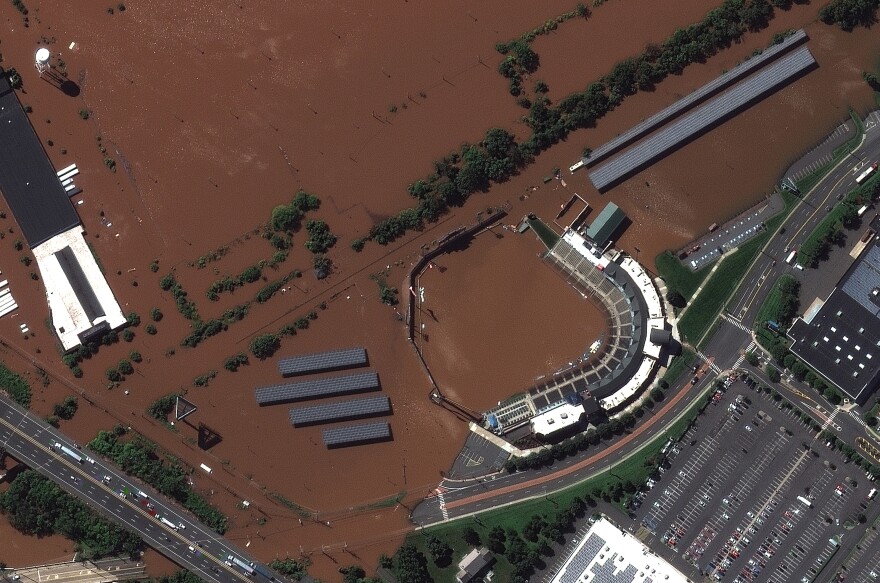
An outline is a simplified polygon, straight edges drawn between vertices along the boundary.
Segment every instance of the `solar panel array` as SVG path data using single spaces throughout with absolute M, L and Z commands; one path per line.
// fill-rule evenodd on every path
M 291 423 L 296 427 L 335 421 L 339 421 L 385 414 L 390 412 L 390 399 L 384 395 L 378 395 L 365 398 L 291 409 L 289 414 Z
M 645 164 L 658 157 L 678 144 L 694 136 L 705 128 L 717 122 L 733 111 L 774 88 L 784 83 L 816 63 L 807 46 L 801 48 L 782 58 L 698 108 L 675 121 L 590 174 L 590 179 L 596 188 L 601 191 Z
M 391 437 L 390 425 L 386 422 L 380 422 L 356 425 L 352 425 L 335 428 L 325 429 L 322 433 L 324 443 L 328 448 L 337 447 L 387 439 Z
M 278 362 L 278 368 L 281 375 L 287 377 L 326 371 L 366 366 L 368 362 L 365 348 L 361 347 L 343 349 L 295 356 L 282 359 Z
M 255 390 L 256 400 L 260 406 L 293 402 L 297 401 L 370 391 L 379 389 L 378 373 L 372 371 L 361 373 L 353 374 L 264 387 Z
M 616 138 L 602 145 L 592 152 L 589 157 L 583 158 L 583 162 L 588 165 L 593 165 L 635 140 L 642 137 L 663 123 L 715 92 L 738 80 L 752 71 L 760 67 L 805 39 L 806 35 L 804 30 L 800 29 L 780 43 L 772 46 L 759 55 L 744 62 L 654 115 L 644 120 Z

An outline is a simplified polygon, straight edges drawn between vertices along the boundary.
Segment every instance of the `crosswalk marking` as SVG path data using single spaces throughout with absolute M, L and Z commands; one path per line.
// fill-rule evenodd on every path
M 731 369 L 738 369 L 746 359 L 746 354 L 752 350 L 755 346 L 755 342 L 753 340 L 746 348 L 739 357 L 733 365 Z
M 721 369 L 707 356 L 701 351 L 697 350 L 698 356 L 705 362 L 709 364 L 711 370 L 717 374 L 721 372 Z
M 721 318 L 747 333 L 751 333 L 751 329 L 733 316 L 725 313 L 721 313 Z

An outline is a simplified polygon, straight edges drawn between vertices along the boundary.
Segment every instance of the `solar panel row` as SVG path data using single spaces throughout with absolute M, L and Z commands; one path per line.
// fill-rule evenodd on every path
M 590 179 L 596 188 L 601 191 L 682 142 L 692 137 L 705 128 L 719 121 L 727 115 L 776 87 L 783 84 L 816 63 L 807 47 L 801 48 L 784 57 L 700 107 L 680 118 L 591 173 Z
M 322 435 L 324 443 L 328 448 L 352 445 L 389 439 L 391 436 L 390 425 L 386 422 L 364 424 L 347 426 L 336 428 L 332 428 L 323 430 Z
M 705 85 L 652 116 L 634 126 L 628 131 L 599 147 L 591 153 L 589 157 L 583 159 L 584 164 L 593 165 L 637 139 L 642 137 L 660 125 L 719 90 L 740 79 L 747 74 L 762 66 L 780 54 L 788 50 L 805 39 L 806 35 L 804 30 L 800 29 L 780 43 L 769 48 L 757 56 L 747 60 Z
M 379 386 L 378 374 L 373 371 L 361 373 L 269 386 L 256 389 L 255 394 L 258 404 L 262 406 L 333 396 L 378 390 Z
M 390 399 L 384 395 L 370 397 L 340 402 L 291 409 L 289 413 L 290 420 L 294 427 L 359 418 L 384 414 L 390 412 Z
M 368 362 L 365 348 L 361 347 L 342 349 L 324 352 L 300 355 L 282 359 L 278 362 L 278 368 L 281 375 L 286 377 L 347 368 L 352 368 L 360 366 L 366 366 Z

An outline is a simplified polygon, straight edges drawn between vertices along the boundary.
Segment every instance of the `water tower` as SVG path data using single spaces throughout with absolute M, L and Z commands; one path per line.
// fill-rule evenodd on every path
M 35 58 L 35 66 L 41 76 L 45 72 L 51 69 L 50 61 L 51 55 L 49 49 L 42 47 L 36 51 Z

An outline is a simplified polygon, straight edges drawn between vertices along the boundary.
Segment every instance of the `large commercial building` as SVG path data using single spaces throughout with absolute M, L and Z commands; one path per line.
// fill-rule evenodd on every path
M 0 188 L 35 258 L 42 277 L 51 313 L 52 324 L 65 350 L 70 350 L 126 323 L 125 317 L 85 240 L 80 220 L 43 147 L 7 78 L 0 75 L 0 126 L 5 131 L 0 146 Z
M 858 258 L 841 279 L 826 300 L 817 302 L 790 327 L 788 334 L 793 342 L 791 349 L 794 354 L 832 383 L 852 400 L 863 405 L 880 385 L 880 251 L 875 234 L 861 252 Z M 880 227 L 880 219 L 875 218 L 871 225 L 874 234 Z
M 687 577 L 629 533 L 622 531 L 604 517 L 594 523 L 574 549 L 561 568 L 552 579 L 551 583 L 692 583 Z

